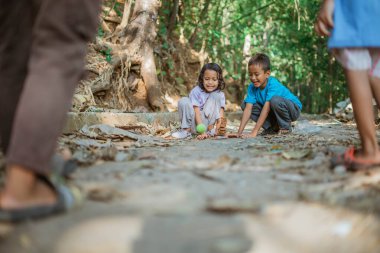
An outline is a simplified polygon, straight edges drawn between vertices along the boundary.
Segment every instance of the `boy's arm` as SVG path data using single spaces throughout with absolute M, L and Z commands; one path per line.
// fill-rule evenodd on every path
M 243 113 L 239 128 L 237 135 L 240 136 L 241 136 L 244 129 L 250 118 L 252 111 L 253 104 L 249 103 L 246 103 L 246 106 L 243 112 Z
M 268 100 L 264 105 L 260 113 L 260 115 L 258 119 L 254 128 L 248 137 L 256 137 L 258 133 L 258 132 L 263 125 L 270 111 L 270 103 Z

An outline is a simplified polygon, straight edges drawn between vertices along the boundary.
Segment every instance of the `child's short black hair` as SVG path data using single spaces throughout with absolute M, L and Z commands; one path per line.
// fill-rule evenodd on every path
M 223 77 L 223 73 L 222 69 L 218 64 L 214 63 L 206 63 L 202 68 L 199 75 L 197 85 L 203 90 L 205 90 L 203 80 L 205 71 L 208 70 L 212 70 L 216 72 L 217 72 L 218 78 L 218 85 L 217 89 L 219 90 L 223 90 L 225 87 L 225 82 Z
M 270 61 L 269 57 L 265 54 L 261 53 L 258 53 L 251 57 L 248 63 L 248 67 L 252 65 L 260 65 L 264 71 L 267 71 L 271 69 L 270 62 Z

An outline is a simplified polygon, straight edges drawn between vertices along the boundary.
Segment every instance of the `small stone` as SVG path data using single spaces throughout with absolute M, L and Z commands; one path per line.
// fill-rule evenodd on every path
M 346 169 L 345 166 L 341 165 L 337 165 L 339 166 L 334 167 L 334 173 L 337 174 L 342 174 L 346 173 Z
M 118 152 L 115 157 L 115 161 L 118 162 L 122 162 L 127 160 L 128 158 L 128 154 L 124 152 Z

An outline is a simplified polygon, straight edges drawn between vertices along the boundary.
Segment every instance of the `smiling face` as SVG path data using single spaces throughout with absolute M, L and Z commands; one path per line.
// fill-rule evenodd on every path
M 268 78 L 269 78 L 270 74 L 270 70 L 264 71 L 261 65 L 257 64 L 253 64 L 248 67 L 249 75 L 249 77 L 254 86 L 258 88 L 263 89 L 266 87 Z
M 203 85 L 207 93 L 208 91 L 209 93 L 215 91 L 218 87 L 219 82 L 218 78 L 218 74 L 216 71 L 207 69 L 204 73 L 203 80 Z

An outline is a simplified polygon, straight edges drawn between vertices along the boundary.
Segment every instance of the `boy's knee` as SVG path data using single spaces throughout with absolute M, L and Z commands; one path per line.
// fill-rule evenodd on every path
M 244 110 L 246 106 L 246 102 L 244 100 L 241 104 L 241 108 L 244 112 Z
M 270 101 L 271 108 L 276 108 L 284 101 L 282 97 L 278 96 L 273 96 Z

